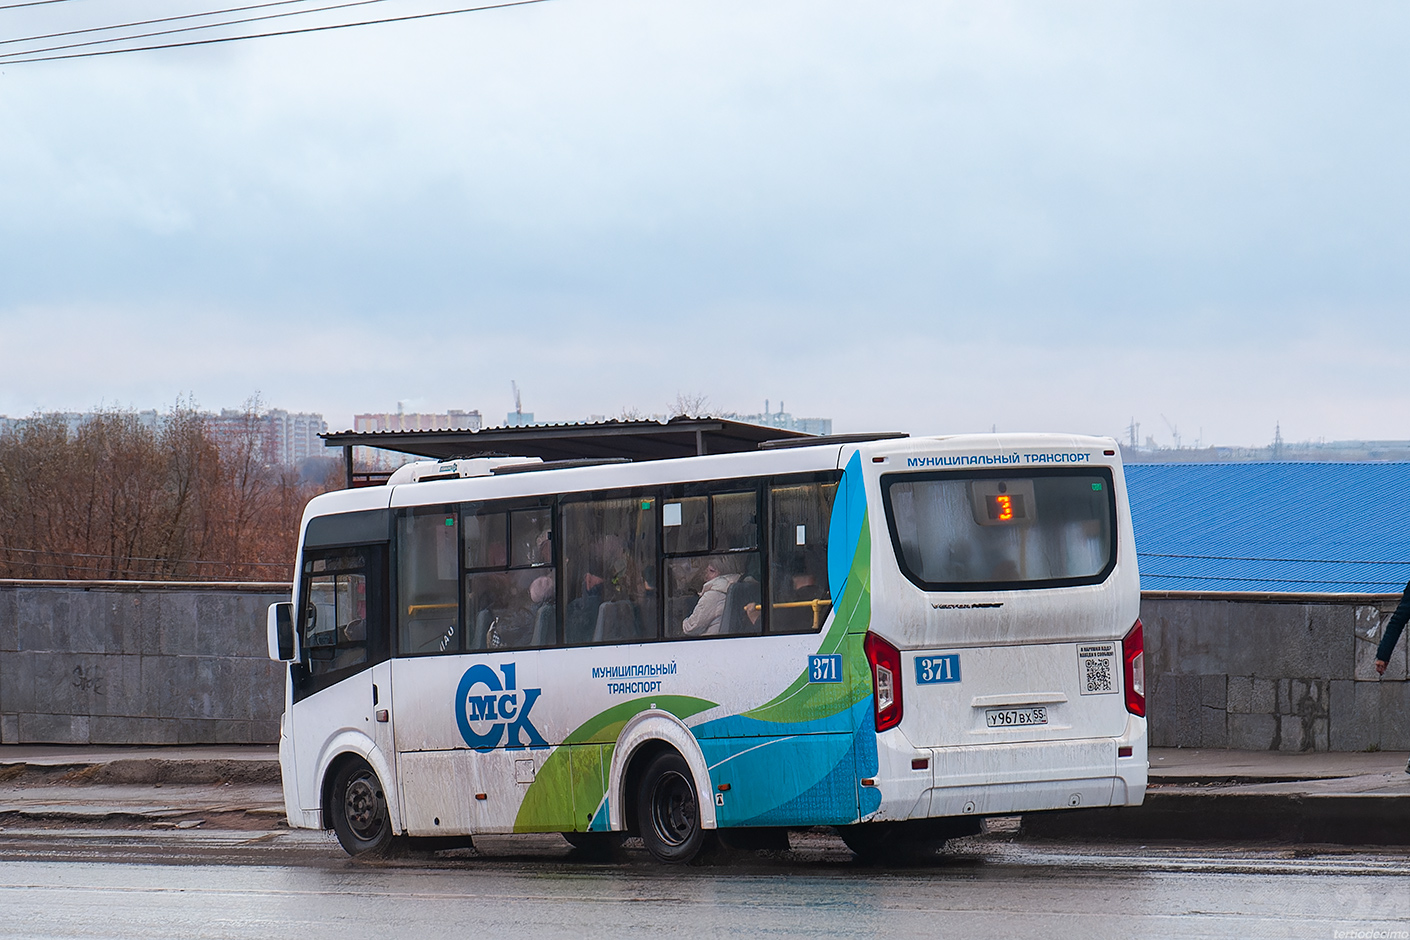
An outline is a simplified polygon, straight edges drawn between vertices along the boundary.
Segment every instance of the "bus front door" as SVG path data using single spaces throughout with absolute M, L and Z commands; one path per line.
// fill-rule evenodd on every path
M 390 633 L 386 599 L 386 553 L 384 545 L 305 551 L 300 597 L 304 599 L 298 618 L 301 659 L 293 665 L 294 703 L 290 722 L 296 758 L 300 804 L 305 811 L 318 811 L 324 782 L 318 775 L 341 752 L 358 753 L 377 771 L 385 790 L 395 785 L 392 769 L 394 751 L 389 711 L 391 699 Z

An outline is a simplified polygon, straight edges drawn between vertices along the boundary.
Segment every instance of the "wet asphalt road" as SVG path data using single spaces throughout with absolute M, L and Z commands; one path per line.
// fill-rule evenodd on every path
M 1391 936 L 1410 929 L 1410 853 L 1274 847 L 1071 845 L 990 836 L 959 842 L 933 865 L 875 869 L 857 864 L 837 839 L 824 833 L 802 835 L 788 855 L 746 854 L 705 868 L 662 868 L 635 850 L 607 863 L 577 859 L 556 836 L 480 840 L 479 852 L 415 856 L 377 864 L 351 861 L 327 837 L 308 832 L 46 830 L 0 829 L 0 937 L 47 938 L 409 938 L 727 937 L 939 937 L 976 938 L 1050 937 L 1282 937 Z

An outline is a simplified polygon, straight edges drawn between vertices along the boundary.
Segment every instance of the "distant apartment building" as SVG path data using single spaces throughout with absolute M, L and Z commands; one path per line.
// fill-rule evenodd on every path
M 368 414 L 354 415 L 352 430 L 356 432 L 454 430 L 479 431 L 483 425 L 481 414 L 478 410 L 462 411 L 453 409 L 443 414 L 405 412 L 399 409 L 396 413 Z
M 327 432 L 327 425 L 320 413 L 293 413 L 280 409 L 251 414 L 239 409 L 222 409 L 220 413 L 199 413 L 211 435 L 222 448 L 232 448 L 253 437 L 257 445 L 257 459 L 265 465 L 298 466 L 310 457 L 327 455 L 319 434 Z M 56 414 L 64 420 L 70 435 L 75 435 L 84 424 L 96 416 L 95 412 L 46 413 L 45 418 Z M 138 425 L 153 430 L 160 430 L 166 416 L 152 409 L 130 413 Z M 0 433 L 18 429 L 32 419 L 0 417 Z
M 293 413 L 280 409 L 272 409 L 266 412 L 253 414 L 237 409 L 222 409 L 219 415 L 205 415 L 207 425 L 218 442 L 224 447 L 234 446 L 253 436 L 258 440 L 261 461 L 268 465 L 298 466 L 311 457 L 326 456 L 324 444 L 319 435 L 327 432 L 327 424 L 322 415 L 314 413 Z
M 79 413 L 75 412 L 46 412 L 41 415 L 46 418 L 60 417 L 65 423 L 70 436 L 76 434 L 81 426 L 94 416 L 94 412 Z M 140 426 L 152 429 L 159 427 L 161 418 L 156 409 L 131 413 Z M 32 417 L 14 418 L 0 415 L 0 433 L 17 430 L 31 421 Z
M 428 413 L 406 412 L 400 406 L 395 413 L 371 413 L 354 415 L 352 430 L 356 432 L 445 431 L 453 430 L 478 431 L 484 426 L 479 410 L 449 410 L 445 413 Z M 360 469 L 375 471 L 388 471 L 419 458 L 407 454 L 370 447 L 358 447 L 355 462 Z
M 318 436 L 328 431 L 328 426 L 322 415 L 313 413 L 291 413 L 276 409 L 269 412 L 267 417 L 275 426 L 275 445 L 278 452 L 282 454 L 286 465 L 297 466 L 309 458 L 327 456 L 323 440 Z

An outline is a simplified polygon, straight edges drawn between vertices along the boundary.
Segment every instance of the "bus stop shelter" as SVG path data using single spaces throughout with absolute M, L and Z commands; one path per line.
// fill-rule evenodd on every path
M 354 473 L 353 447 L 369 447 L 436 460 L 492 456 L 537 457 L 545 461 L 596 459 L 621 459 L 640 461 L 754 451 L 764 442 L 814 439 L 805 433 L 719 418 L 676 417 L 665 422 L 649 420 L 505 427 L 476 430 L 428 430 L 360 432 L 351 431 L 323 433 L 326 446 L 343 448 L 347 488 L 383 483 L 388 473 Z

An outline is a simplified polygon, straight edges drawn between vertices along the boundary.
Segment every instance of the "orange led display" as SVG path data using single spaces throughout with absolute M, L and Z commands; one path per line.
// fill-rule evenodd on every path
M 1029 518 L 1027 514 L 1024 496 L 1020 494 L 1007 493 L 989 494 L 984 497 L 987 510 L 988 524 L 1009 524 L 1018 523 Z

